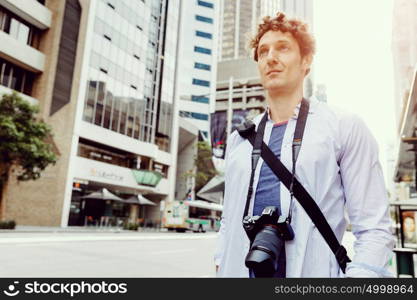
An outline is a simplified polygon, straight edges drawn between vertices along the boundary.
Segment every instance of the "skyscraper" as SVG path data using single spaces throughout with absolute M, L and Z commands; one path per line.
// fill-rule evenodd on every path
M 286 13 L 289 17 L 295 17 L 300 18 L 306 21 L 311 26 L 313 26 L 313 0 L 281 0 L 281 7 L 280 9 Z
M 220 0 L 221 6 L 220 19 L 219 60 L 237 59 L 239 58 L 248 57 L 248 49 L 247 47 L 249 36 L 254 33 L 257 25 L 263 16 L 268 15 L 275 15 L 281 8 L 281 0 Z
M 178 92 L 180 95 L 179 115 L 198 128 L 200 132 L 200 138 L 204 139 L 208 139 L 209 135 L 209 117 L 210 113 L 214 108 L 216 84 L 217 66 L 218 24 L 219 18 L 219 6 L 218 1 L 208 0 L 197 0 L 195 1 L 183 1 L 182 6 L 180 40 L 179 61 L 179 71 Z

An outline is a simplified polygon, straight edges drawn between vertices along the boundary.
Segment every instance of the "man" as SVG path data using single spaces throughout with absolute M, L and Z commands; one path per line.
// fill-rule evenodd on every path
M 298 201 L 294 199 L 291 225 L 295 234 L 294 240 L 286 241 L 275 277 L 392 277 L 386 268 L 395 241 L 390 231 L 390 219 L 388 213 L 388 200 L 378 156 L 378 149 L 376 141 L 362 120 L 356 116 L 314 100 L 309 100 L 309 108 L 301 147 L 296 164 L 296 177 L 317 204 L 340 242 L 347 227 L 346 214 L 356 239 L 354 247 L 355 255 L 343 274 L 334 254 Z M 266 96 L 268 118 L 263 139 L 288 170 L 292 172 L 292 143 L 303 94 L 303 82 L 310 69 L 315 49 L 315 42 L 305 23 L 294 19 L 289 19 L 281 12 L 274 18 L 266 17 L 259 26 L 257 34 L 251 43 Z M 218 277 L 253 277 L 253 273 L 245 265 L 245 258 L 249 250 L 250 242 L 242 226 L 242 222 L 251 171 L 251 154 L 253 148 L 249 141 L 241 137 L 235 130 L 228 139 L 226 155 L 225 189 L 224 206 L 217 250 L 215 256 L 216 269 Z M 284 217 L 288 215 L 290 204 L 290 193 L 274 174 L 261 157 L 256 166 L 253 184 L 253 192 L 249 208 L 249 215 L 259 215 L 266 206 L 276 206 Z M 253 121 L 257 128 L 264 114 L 260 114 Z
M 416 227 L 415 214 L 417 214 L 413 211 L 403 211 L 402 214 L 403 221 L 403 225 L 404 243 L 406 243 L 411 244 L 411 246 L 416 246 L 414 245 L 413 244 L 417 244 L 417 236 Z

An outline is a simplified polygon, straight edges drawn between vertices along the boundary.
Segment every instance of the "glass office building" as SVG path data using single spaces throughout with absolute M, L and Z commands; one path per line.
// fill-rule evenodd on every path
M 128 0 L 124 1 L 108 0 L 97 0 L 94 22 L 94 31 L 89 63 L 88 83 L 85 98 L 85 104 L 83 114 L 83 120 L 141 141 L 151 143 L 156 143 L 161 150 L 169 152 L 172 123 L 172 113 L 176 44 L 176 26 L 167 26 L 167 17 L 170 13 L 170 22 L 176 22 L 175 6 L 164 0 L 146 1 Z
M 77 139 L 75 156 L 71 159 L 72 171 L 72 188 L 68 225 L 84 225 L 89 224 L 91 217 L 95 223 L 102 217 L 99 208 L 83 210 L 84 205 L 80 197 L 104 187 L 110 191 L 127 198 L 134 195 L 141 194 L 156 204 L 168 198 L 175 183 L 174 162 L 173 158 L 177 153 L 176 144 L 172 142 L 175 123 L 173 114 L 178 35 L 179 0 L 92 0 L 90 4 L 89 23 L 83 68 L 85 91 L 80 96 L 79 100 L 82 112 L 77 120 L 79 134 Z M 159 206 L 147 208 L 146 216 L 140 215 L 153 224 L 160 224 Z M 130 222 L 137 222 L 138 211 L 131 210 L 129 216 Z M 112 217 L 128 218 L 124 214 Z

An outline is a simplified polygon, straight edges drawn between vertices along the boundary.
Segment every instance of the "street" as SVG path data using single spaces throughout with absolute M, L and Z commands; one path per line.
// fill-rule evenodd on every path
M 161 233 L 157 232 L 127 233 L 112 233 L 101 232 L 97 233 L 0 233 L 0 277 L 215 277 L 213 257 L 216 233 L 199 234 L 195 233 Z
M 0 232 L 0 277 L 195 277 L 215 277 L 213 255 L 216 244 L 216 233 L 196 233 L 188 232 L 184 233 L 164 232 L 128 232 L 94 231 L 79 232 L 64 231 L 60 232 Z M 353 248 L 354 235 L 350 232 L 346 232 L 342 241 L 352 259 L 354 254 Z M 395 272 L 391 265 L 390 271 Z

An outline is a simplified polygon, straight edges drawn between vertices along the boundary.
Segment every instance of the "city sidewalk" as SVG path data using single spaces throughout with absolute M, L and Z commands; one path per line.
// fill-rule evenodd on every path
M 139 231 L 128 230 L 118 227 L 112 227 L 80 226 L 58 227 L 36 226 L 24 226 L 18 225 L 14 230 L 0 229 L 0 234 L 3 233 L 126 233 L 149 232 L 155 233 L 160 232 L 168 232 L 167 229 L 151 228 L 139 228 Z

